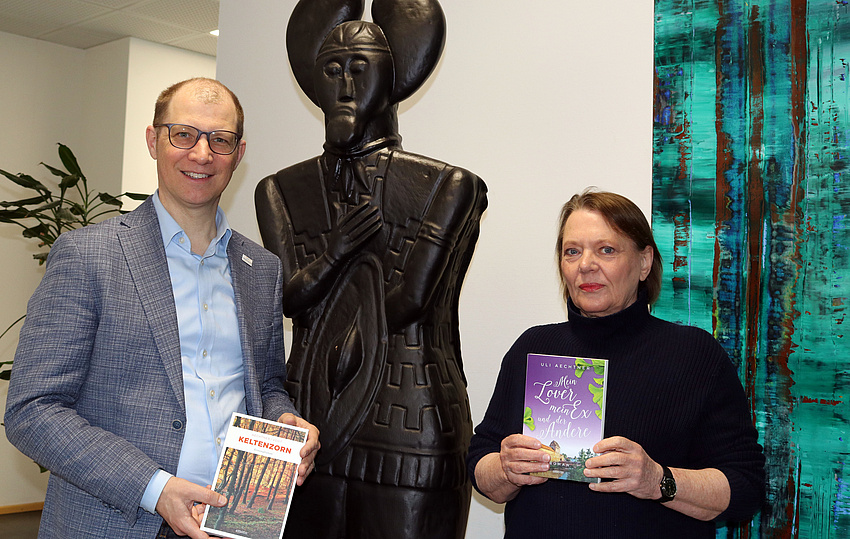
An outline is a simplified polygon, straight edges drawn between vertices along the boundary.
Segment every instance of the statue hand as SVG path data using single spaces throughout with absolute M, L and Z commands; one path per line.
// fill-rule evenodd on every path
M 380 209 L 369 200 L 366 200 L 339 220 L 330 233 L 326 254 L 332 263 L 344 261 L 355 252 L 376 233 L 382 228 L 382 220 Z

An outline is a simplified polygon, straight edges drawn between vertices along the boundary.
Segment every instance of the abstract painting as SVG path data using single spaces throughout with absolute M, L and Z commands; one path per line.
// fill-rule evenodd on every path
M 652 223 L 664 261 L 663 293 L 653 312 L 659 317 L 701 327 L 713 333 L 737 366 L 767 458 L 767 499 L 764 509 L 749 523 L 718 527 L 717 537 L 850 538 L 850 423 L 850 349 L 845 333 L 850 295 L 850 65 L 850 7 L 847 0 L 655 0 L 655 80 Z

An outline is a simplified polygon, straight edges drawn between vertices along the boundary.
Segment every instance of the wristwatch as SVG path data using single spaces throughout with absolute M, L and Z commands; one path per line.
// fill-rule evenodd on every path
M 675 498 L 677 491 L 676 481 L 668 467 L 662 465 L 663 471 L 663 476 L 660 482 L 660 487 L 661 497 L 655 500 L 660 503 L 663 503 L 671 501 Z

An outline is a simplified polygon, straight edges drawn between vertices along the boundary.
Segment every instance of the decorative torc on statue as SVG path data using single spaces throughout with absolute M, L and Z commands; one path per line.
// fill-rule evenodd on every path
M 324 112 L 326 137 L 322 154 L 263 179 L 256 190 L 257 215 L 264 244 L 281 257 L 283 268 L 283 310 L 293 320 L 293 339 L 286 386 L 304 417 L 320 429 L 322 448 L 316 459 L 317 468 L 293 499 L 285 537 L 357 538 L 374 537 L 451 539 L 464 537 L 471 493 L 464 462 L 472 427 L 460 352 L 457 299 L 478 237 L 479 221 L 487 204 L 485 183 L 469 171 L 402 150 L 397 121 L 397 104 L 414 93 L 430 75 L 441 54 L 445 37 L 445 16 L 436 0 L 373 0 L 371 22 L 362 21 L 363 0 L 302 0 L 296 5 L 287 28 L 287 47 L 293 73 L 302 90 Z

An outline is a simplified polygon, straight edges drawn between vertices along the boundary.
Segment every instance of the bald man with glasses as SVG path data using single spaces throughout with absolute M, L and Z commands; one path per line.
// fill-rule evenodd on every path
M 208 537 L 198 526 L 203 504 L 225 506 L 226 498 L 209 489 L 231 413 L 246 413 L 310 429 L 302 454 L 298 484 L 312 471 L 319 430 L 299 417 L 283 385 L 285 377 L 281 263 L 276 256 L 230 228 L 219 201 L 245 151 L 242 109 L 236 96 L 219 81 L 193 78 L 165 89 L 156 103 L 153 124 L 146 129 L 147 148 L 157 164 L 158 191 L 129 214 L 59 236 L 51 250 L 44 278 L 31 299 L 15 358 L 5 417 L 7 438 L 19 449 L 52 472 L 38 537 L 168 538 L 187 535 L 198 539 Z

